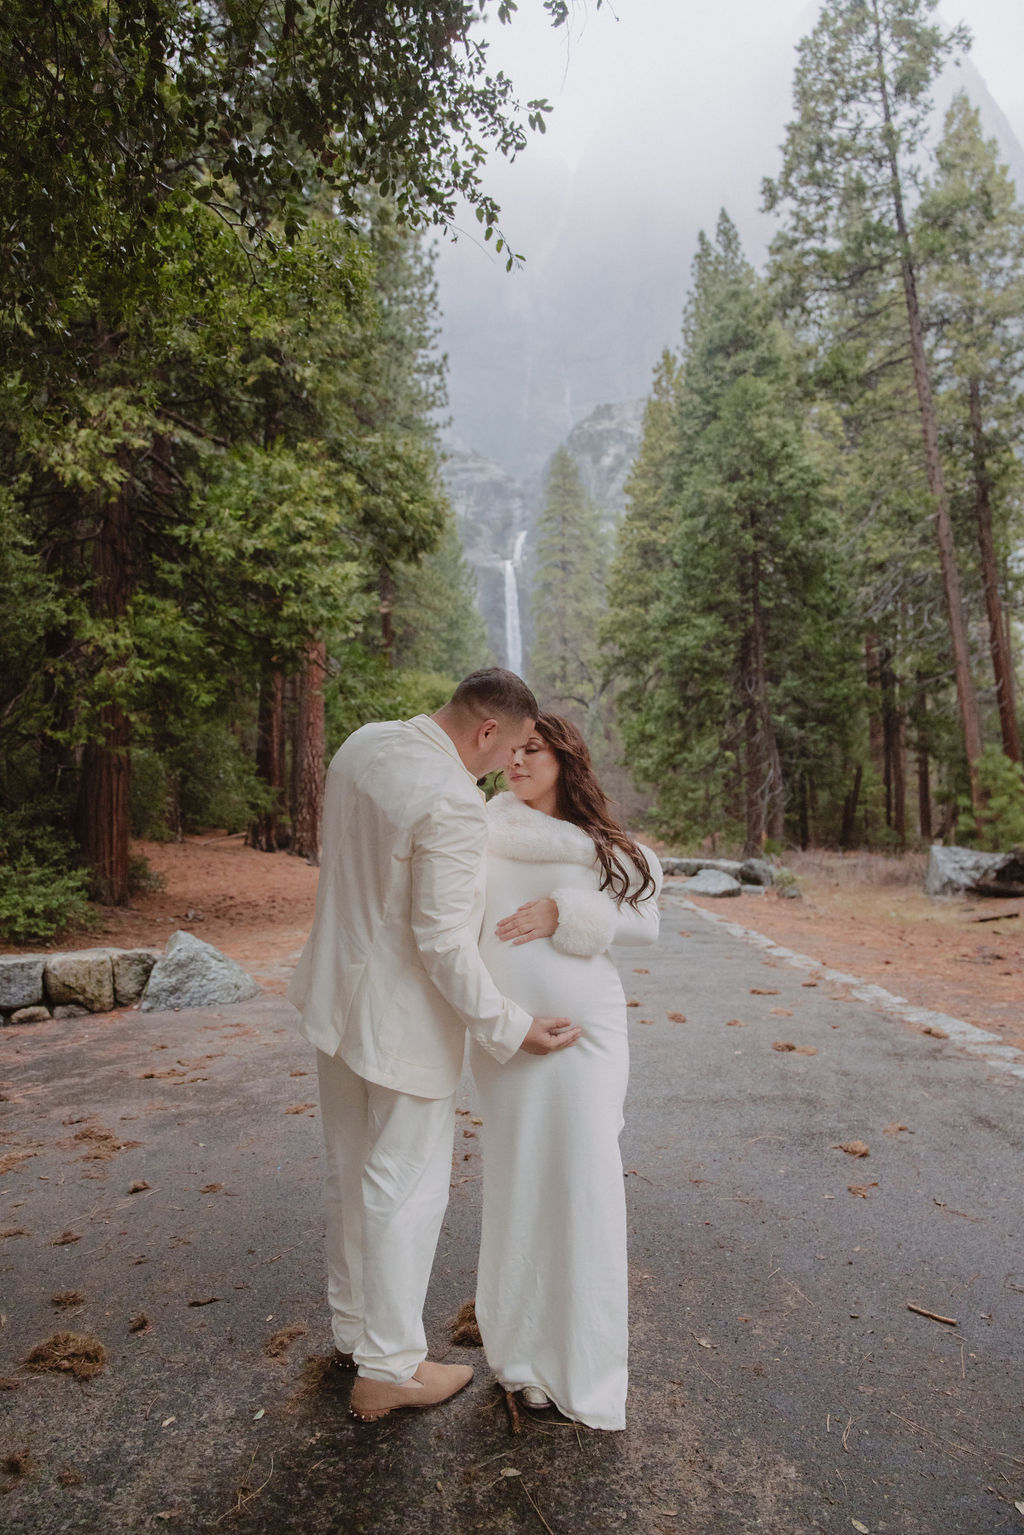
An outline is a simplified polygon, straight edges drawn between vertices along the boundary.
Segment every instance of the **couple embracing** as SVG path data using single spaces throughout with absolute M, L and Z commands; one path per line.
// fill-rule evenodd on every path
M 626 1209 L 618 1144 L 628 1070 L 625 1000 L 608 944 L 652 942 L 657 937 L 660 866 L 611 817 L 581 736 L 569 721 L 539 712 L 533 694 L 515 674 L 497 668 L 471 674 L 437 714 L 361 727 L 344 743 L 328 768 L 322 864 L 314 925 L 288 994 L 302 1014 L 302 1033 L 316 1047 L 327 1164 L 328 1297 L 339 1367 L 353 1369 L 352 1412 L 364 1420 L 443 1401 L 469 1383 L 471 1369 L 428 1360 L 421 1311 L 449 1191 L 457 1088 L 467 1032 L 483 1120 L 484 1195 L 476 1312 L 488 1361 L 501 1383 L 535 1409 L 551 1406 L 594 1428 L 622 1429 L 627 1379 Z M 476 781 L 502 768 L 511 788 L 485 803 Z

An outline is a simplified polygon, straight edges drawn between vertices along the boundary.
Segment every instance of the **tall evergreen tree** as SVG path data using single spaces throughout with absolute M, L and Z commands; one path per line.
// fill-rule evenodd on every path
M 634 498 L 612 585 L 615 622 L 606 627 L 614 668 L 624 674 L 622 726 L 632 768 L 656 790 L 658 817 L 676 834 L 739 836 L 750 853 L 783 836 L 788 808 L 800 820 L 800 787 L 828 776 L 830 756 L 841 746 L 851 687 L 829 557 L 829 529 L 821 463 L 805 423 L 793 348 L 772 312 L 771 296 L 744 259 L 734 227 L 723 213 L 714 242 L 701 235 L 684 323 L 684 348 L 678 385 L 664 363 L 648 413 L 644 447 L 633 476 Z M 631 628 L 639 622 L 650 638 L 637 642 Z M 657 574 L 658 547 L 667 553 Z
M 603 690 L 599 637 L 606 570 L 604 539 L 597 511 L 584 489 L 576 462 L 564 447 L 557 449 L 547 472 L 544 506 L 537 524 L 537 549 L 532 604 L 534 626 L 530 665 L 530 681 L 547 708 L 563 712 L 585 728 Z
M 1014 763 L 1022 760 L 1006 599 L 1011 550 L 1021 541 L 1021 499 L 1024 488 L 1018 445 L 1024 401 L 1024 214 L 1007 167 L 1000 161 L 995 141 L 984 139 L 978 111 L 960 93 L 949 109 L 942 138 L 935 151 L 937 170 L 926 185 L 915 218 L 924 267 L 923 292 L 932 333 L 932 365 L 939 387 L 946 449 L 956 504 L 965 528 L 973 530 L 978 579 L 983 596 L 1003 750 Z
M 897 277 L 902 290 L 906 341 L 912 367 L 923 446 L 922 469 L 930 497 L 972 802 L 980 805 L 979 763 L 983 745 L 948 495 L 946 490 L 919 295 L 919 256 L 911 237 L 907 198 L 919 172 L 919 151 L 926 132 L 932 85 L 948 55 L 967 40 L 962 30 L 946 33 L 929 21 L 937 0 L 826 0 L 813 32 L 800 45 L 794 88 L 796 116 L 787 131 L 781 175 L 765 184 L 767 207 L 785 209 L 786 227 L 774 245 L 777 265 L 786 269 L 798 295 L 806 304 L 839 287 L 855 286 L 865 274 Z

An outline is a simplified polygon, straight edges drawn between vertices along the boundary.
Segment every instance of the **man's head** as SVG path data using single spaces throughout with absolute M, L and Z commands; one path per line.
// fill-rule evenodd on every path
M 500 668 L 489 668 L 472 673 L 459 684 L 450 701 L 432 716 L 453 741 L 465 766 L 477 779 L 509 765 L 514 749 L 525 741 L 533 728 L 538 709 L 533 693 L 516 673 Z

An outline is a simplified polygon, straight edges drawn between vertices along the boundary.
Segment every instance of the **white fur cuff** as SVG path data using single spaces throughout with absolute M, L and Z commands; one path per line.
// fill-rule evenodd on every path
M 558 908 L 559 916 L 557 928 L 551 939 L 552 946 L 559 952 L 584 957 L 591 957 L 603 953 L 611 942 L 616 927 L 617 913 L 614 901 L 602 891 L 575 887 L 566 887 L 553 890 L 552 897 Z

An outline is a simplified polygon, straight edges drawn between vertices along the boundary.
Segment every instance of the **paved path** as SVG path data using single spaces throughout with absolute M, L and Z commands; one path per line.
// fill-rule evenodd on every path
M 670 894 L 659 949 L 620 953 L 633 1008 L 633 1075 L 623 1146 L 631 1225 L 633 1349 L 629 1428 L 616 1436 L 530 1418 L 516 1437 L 477 1350 L 451 1351 L 480 1365 L 474 1385 L 446 1408 L 359 1427 L 346 1416 L 344 1393 L 302 1393 L 304 1360 L 324 1354 L 318 1135 L 310 1061 L 278 998 L 213 1013 L 117 1017 L 4 1031 L 0 1052 L 7 1112 L 1 1229 L 25 1231 L 0 1243 L 0 1373 L 20 1383 L 0 1396 L 0 1457 L 29 1452 L 28 1470 L 1 1472 L 3 1526 L 12 1535 L 131 1535 L 145 1531 L 406 1535 L 453 1531 L 721 1535 L 850 1535 L 1021 1535 L 1024 1491 L 1024 1248 L 1021 1206 L 1024 1085 L 1007 1071 L 872 1006 L 710 923 Z M 448 1318 L 471 1293 L 481 1167 L 468 1088 L 460 1117 L 453 1195 L 427 1309 L 433 1347 L 446 1348 Z M 107 1367 L 89 1383 L 20 1372 L 24 1352 L 59 1326 L 102 1339 Z M 264 1345 L 290 1324 L 308 1328 L 275 1360 Z M 908 1301 L 957 1320 L 954 1328 L 907 1310 Z M 82 1302 L 58 1311 L 50 1296 L 81 1291 Z M 865 1159 L 834 1148 L 858 1140 L 870 1148 Z

